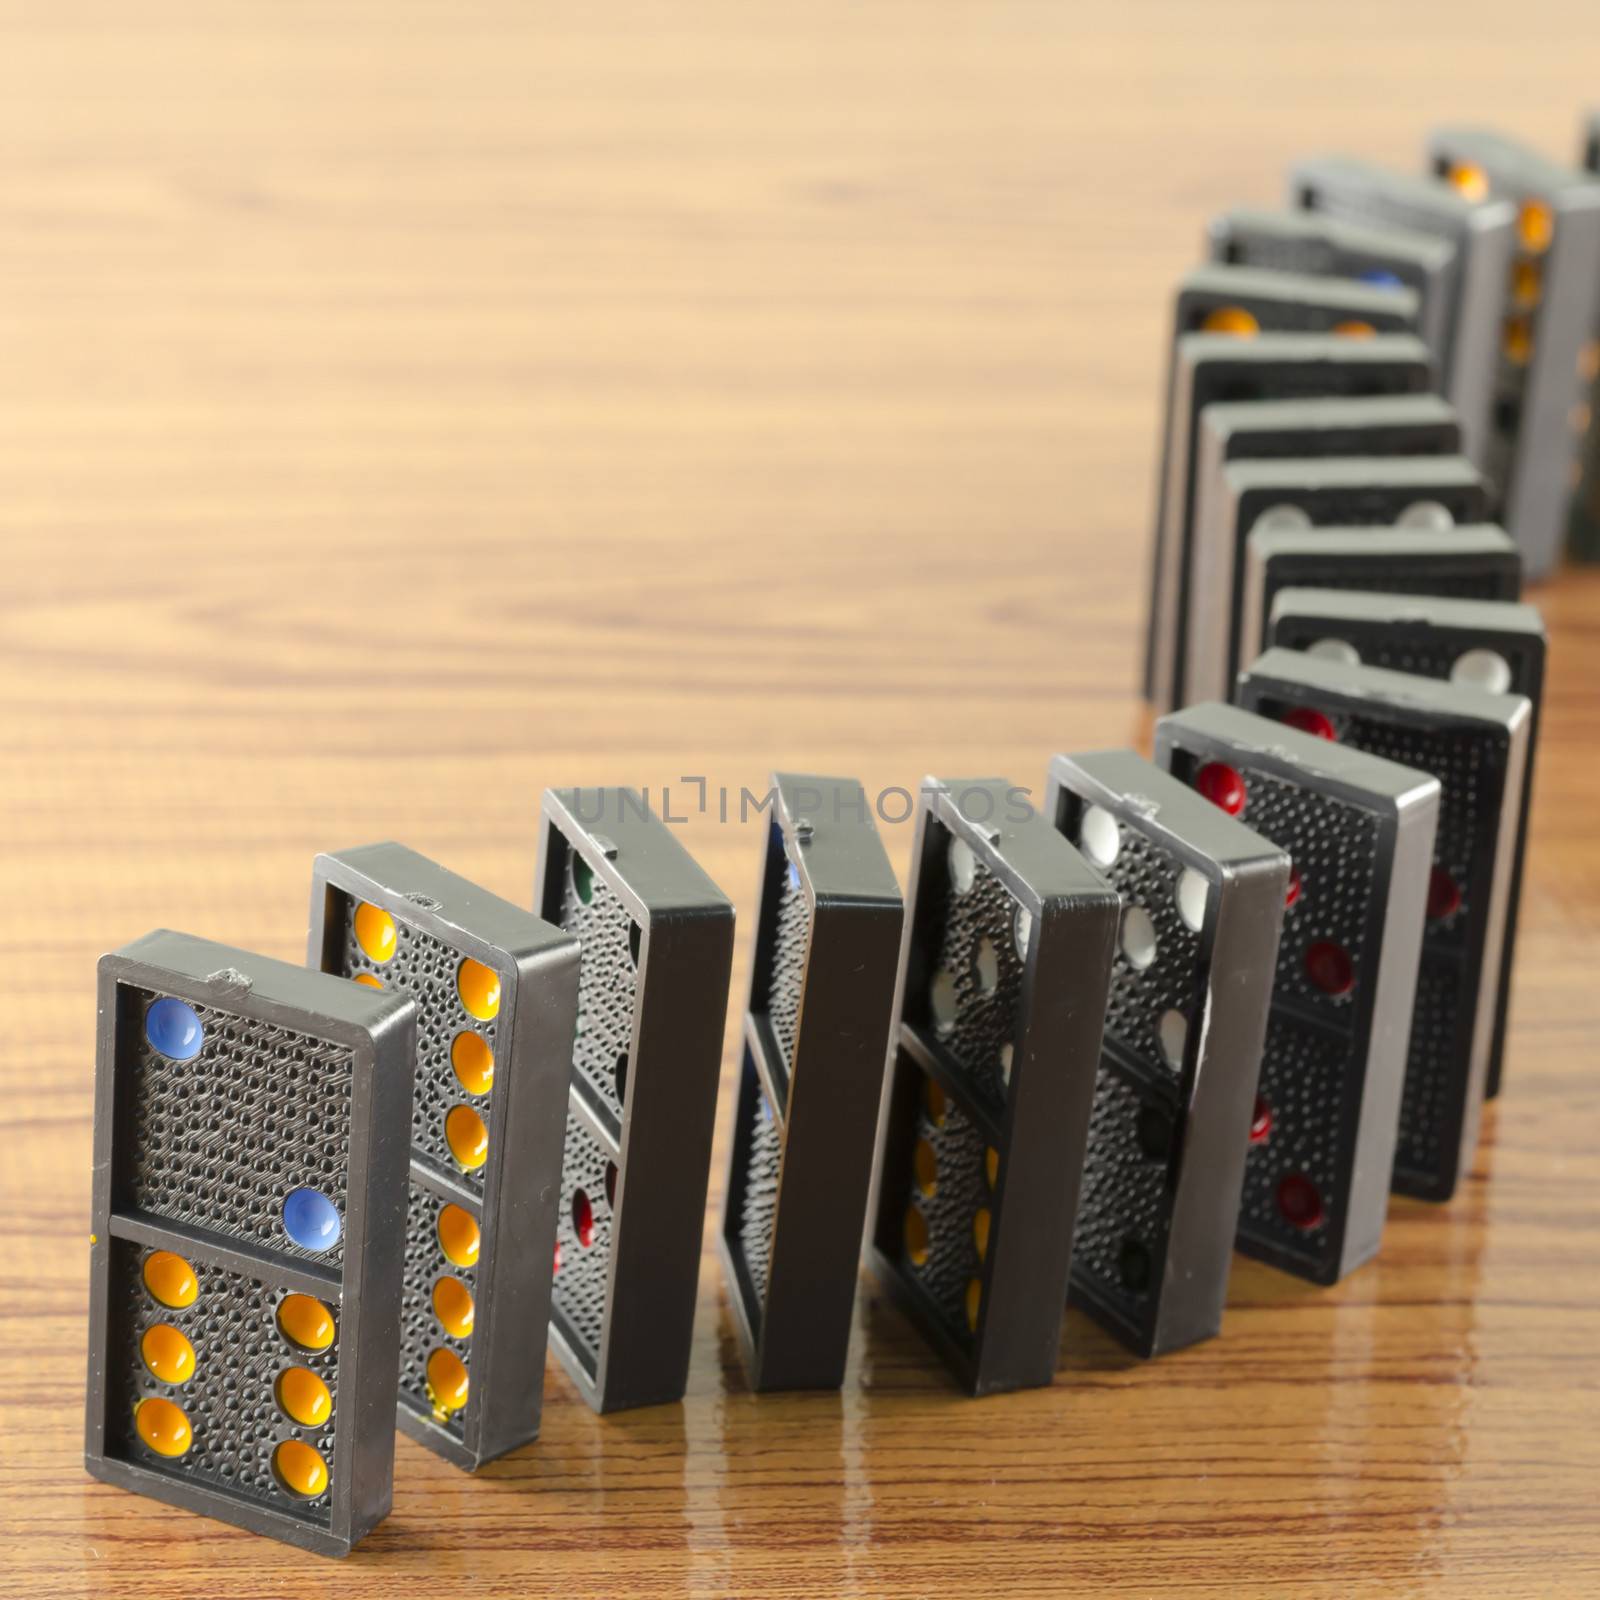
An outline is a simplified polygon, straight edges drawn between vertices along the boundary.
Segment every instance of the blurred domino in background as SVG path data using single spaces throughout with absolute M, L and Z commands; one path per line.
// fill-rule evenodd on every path
M 410 995 L 419 1006 L 402 1305 L 398 1420 L 403 1431 L 468 1470 L 538 1437 L 566 1099 L 578 991 L 577 940 L 400 844 L 382 843 L 317 857 L 313 867 L 308 964 L 373 988 Z
M 1595 419 L 1600 416 L 1600 313 L 1579 355 L 1580 380 L 1587 385 L 1587 396 L 1579 419 L 1582 423 L 1583 457 L 1569 522 L 1569 549 L 1576 559 L 1592 562 L 1600 558 L 1600 428 Z M 1590 115 L 1583 132 L 1580 155 L 1583 170 L 1600 182 L 1600 111 Z
M 861 785 L 853 779 L 775 773 L 775 811 L 764 842 L 755 941 L 734 1126 L 719 1244 L 743 1354 L 754 1390 L 839 1387 L 844 1374 L 873 1159 L 903 917 L 903 901 Z
M 1452 401 L 1461 417 L 1466 454 L 1482 468 L 1491 458 L 1492 414 L 1499 354 L 1500 320 L 1511 266 L 1514 208 L 1499 201 L 1477 206 L 1449 187 L 1426 178 L 1390 172 L 1371 163 L 1347 157 L 1327 156 L 1300 161 L 1292 168 L 1289 183 L 1291 203 L 1306 211 L 1366 226 L 1424 233 L 1446 239 L 1455 255 L 1446 348 L 1439 352 L 1443 393 Z
M 1526 764 L 1517 823 L 1515 853 L 1497 985 L 1497 1007 L 1485 1095 L 1497 1095 L 1502 1074 L 1513 974 L 1515 940 L 1528 835 L 1546 656 L 1546 637 L 1541 615 L 1534 606 L 1422 596 L 1402 597 L 1293 588 L 1275 596 L 1270 623 L 1271 643 L 1328 657 L 1437 678 L 1493 692 L 1524 695 L 1530 703 Z
M 1227 402 L 1209 404 L 1200 415 L 1196 440 L 1193 557 L 1186 593 L 1187 643 L 1183 688 L 1188 699 L 1225 698 L 1233 664 L 1212 618 L 1237 585 L 1238 540 L 1218 537 L 1210 527 L 1225 468 L 1230 462 L 1327 458 L 1448 457 L 1458 454 L 1461 434 L 1454 408 L 1440 396 L 1419 394 L 1393 397 Z
M 1475 206 L 1514 206 L 1513 256 L 1498 318 L 1499 348 L 1488 455 L 1481 464 L 1500 492 L 1501 519 L 1523 552 L 1526 574 L 1534 579 L 1551 573 L 1562 557 L 1580 438 L 1573 421 L 1587 397 L 1580 355 L 1593 334 L 1600 307 L 1600 181 L 1550 160 L 1500 135 L 1476 129 L 1445 128 L 1430 135 L 1426 154 L 1432 171 Z
M 1190 491 L 1188 427 L 1174 428 L 1173 417 L 1187 414 L 1178 351 L 1184 339 L 1201 334 L 1250 339 L 1264 332 L 1368 339 L 1378 333 L 1415 333 L 1419 309 L 1418 296 L 1408 289 L 1231 266 L 1210 265 L 1191 270 L 1180 281 L 1175 295 L 1162 434 L 1162 463 L 1157 482 L 1152 598 L 1152 636 L 1147 648 L 1147 693 L 1155 697 L 1163 669 L 1159 656 L 1161 635 L 1153 625 L 1167 603 L 1167 585 L 1180 580 L 1170 569 L 1175 560 L 1181 575 Z
M 1449 348 L 1455 250 L 1449 240 L 1427 233 L 1367 227 L 1314 212 L 1270 210 L 1240 207 L 1215 217 L 1206 230 L 1206 248 L 1214 262 L 1310 276 L 1352 279 L 1376 287 L 1406 287 L 1418 296 L 1417 331 L 1442 362 Z
M 1434 595 L 1489 601 L 1515 601 L 1521 594 L 1521 558 L 1516 546 L 1498 526 L 1460 525 L 1436 530 L 1380 526 L 1356 528 L 1336 527 L 1273 530 L 1270 526 L 1254 529 L 1246 540 L 1241 605 L 1241 658 L 1247 660 L 1267 647 L 1270 611 L 1277 593 L 1289 587 L 1366 591 L 1387 594 Z
M 1420 298 L 1405 286 L 1363 283 L 1341 279 L 1212 263 L 1193 268 L 1180 279 L 1175 293 L 1172 342 L 1188 334 L 1207 332 L 1246 337 L 1273 332 L 1370 337 L 1379 333 L 1417 333 Z
M 1240 554 L 1252 530 L 1394 524 L 1443 529 L 1484 520 L 1487 496 L 1481 473 L 1462 456 L 1407 458 L 1340 458 L 1236 462 L 1225 465 L 1196 510 L 1195 549 L 1219 552 L 1209 573 L 1214 581 L 1195 585 L 1190 600 L 1189 636 L 1207 644 L 1210 660 L 1225 659 L 1229 670 L 1207 677 L 1219 694 L 1225 694 L 1230 678 L 1250 658 L 1242 643 L 1243 578 Z
M 388 1513 L 391 1501 L 408 1139 L 416 1023 L 414 1002 L 184 934 L 159 930 L 100 960 L 85 1464 L 97 1478 L 322 1554 L 343 1555 Z
M 1234 699 L 1248 710 L 1436 776 L 1442 790 L 1394 1171 L 1395 1190 L 1433 1200 L 1449 1200 L 1472 1162 L 1494 1034 L 1501 946 L 1504 938 L 1531 718 L 1528 699 L 1275 647 L 1258 658 L 1241 677 Z
M 1405 334 L 1358 338 L 1335 335 L 1266 334 L 1249 338 L 1213 332 L 1181 335 L 1175 343 L 1167 386 L 1146 650 L 1146 695 L 1162 710 L 1183 702 L 1186 652 L 1187 598 L 1191 575 L 1197 437 L 1201 418 L 1210 404 L 1324 397 L 1394 396 L 1430 392 L 1436 381 L 1433 361 L 1421 339 Z
M 576 936 L 581 946 L 578 1016 L 568 1098 L 551 1321 L 552 1345 L 586 1401 L 601 1413 L 680 1399 L 687 1379 L 733 944 L 734 907 L 634 789 L 590 788 L 545 791 L 534 907 L 545 920 Z
M 1138 1354 L 1152 1357 L 1218 1333 L 1239 1214 L 1246 1153 L 1290 869 L 1286 853 L 1131 751 L 1055 757 L 1050 767 L 1046 814 L 1118 891 L 1123 903 L 1091 1123 L 1071 1280 L 1071 1298 Z
M 999 780 L 939 781 L 925 779 L 913 852 L 886 1092 L 879 1136 L 869 1253 L 876 1275 L 971 1394 L 1050 1384 L 1055 1373 L 1118 910 L 1117 895 L 1017 792 Z
M 1258 1090 L 1249 1138 L 1237 1247 L 1248 1254 L 1318 1283 L 1331 1284 L 1377 1254 L 1387 1209 L 1440 794 L 1439 782 L 1429 775 L 1306 734 L 1231 706 L 1207 703 L 1161 718 L 1155 732 L 1156 763 L 1287 852 L 1291 867 Z

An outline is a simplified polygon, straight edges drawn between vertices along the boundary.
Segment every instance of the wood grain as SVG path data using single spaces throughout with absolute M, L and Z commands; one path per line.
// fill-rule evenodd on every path
M 1507 1084 L 1465 1195 L 1448 1209 L 1396 1201 L 1382 1259 L 1326 1293 L 1239 1261 L 1222 1339 L 1144 1367 L 1072 1314 L 1054 1388 L 976 1404 L 959 1399 L 902 1319 L 864 1282 L 850 1377 L 841 1395 L 753 1400 L 741 1382 L 726 1301 L 707 1254 L 689 1396 L 683 1405 L 598 1421 L 552 1367 L 543 1441 L 469 1480 L 402 1439 L 393 1517 L 342 1567 L 92 1484 L 80 1468 L 94 957 L 163 924 L 299 958 L 313 852 L 393 836 L 525 901 L 540 788 L 573 780 L 761 787 L 771 766 L 856 773 L 872 788 L 977 771 L 1040 787 L 1050 751 L 1148 741 L 1134 693 L 1165 295 L 1218 206 L 1274 200 L 1292 155 L 1337 146 L 1410 165 L 1431 120 L 1479 116 L 1563 152 L 1596 85 L 1600 14 L 1575 2 L 1298 9 L 1258 0 L 1106 7 L 941 0 L 800 6 L 198 3 L 0 5 L 0 791 L 9 1243 L 0 1308 L 0 1592 L 14 1595 L 775 1595 L 1590 1595 L 1600 1586 L 1599 844 L 1594 825 L 1600 577 L 1571 573 L 1541 594 L 1555 639 Z M 749 917 L 759 830 L 694 815 L 682 835 Z M 903 871 L 910 829 L 885 830 Z

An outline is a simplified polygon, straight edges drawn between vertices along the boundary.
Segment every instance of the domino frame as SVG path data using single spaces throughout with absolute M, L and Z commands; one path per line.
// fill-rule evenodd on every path
M 435 1332 L 436 1343 L 462 1356 L 470 1378 L 466 1407 L 447 1416 L 402 1386 L 396 1406 L 400 1430 L 468 1472 L 539 1436 L 546 1347 L 541 1331 L 549 1321 L 562 1134 L 578 992 L 578 940 L 401 844 L 385 842 L 319 855 L 313 865 L 307 965 L 351 979 L 357 969 L 382 975 L 387 964 L 347 959 L 346 913 L 365 901 L 428 941 L 489 967 L 501 981 L 501 996 L 494 1024 L 494 1079 L 487 1106 L 488 1154 L 476 1179 L 411 1143 L 409 1198 L 430 1209 L 438 1203 L 462 1207 L 478 1225 L 482 1244 L 471 1272 L 474 1321 L 466 1341 Z M 430 1013 L 419 997 L 421 1042 Z M 420 1102 L 427 1076 L 420 1060 L 416 1087 Z M 424 1245 L 411 1231 L 408 1206 L 408 1248 Z M 481 1107 L 463 1088 L 460 1103 Z M 403 1323 L 411 1325 L 414 1307 L 405 1305 Z M 431 1305 L 416 1308 L 427 1326 Z
M 552 1294 L 550 1343 L 586 1403 L 601 1413 L 681 1399 L 687 1380 L 733 945 L 734 907 L 636 790 L 616 787 L 551 789 L 544 792 L 533 908 L 547 921 L 566 930 L 569 915 L 589 927 L 575 929 L 582 945 L 578 1034 L 569 1093 L 557 1237 L 562 1259 Z M 620 1098 L 586 1067 L 585 1008 L 610 1003 L 627 1016 L 627 1064 Z M 581 1239 L 578 1193 L 590 1201 L 592 1234 L 604 1244 L 602 1268 Z M 631 976 L 621 987 L 606 972 L 632 959 Z M 588 1266 L 578 1289 L 571 1289 L 574 1262 Z M 598 1308 L 572 1296 L 599 1294 Z M 598 893 L 602 911 L 587 919 L 590 910 Z M 593 1321 L 596 1332 L 587 1338 L 580 1325 Z
M 1344 396 L 1351 397 L 1426 393 L 1433 388 L 1435 368 L 1425 343 L 1413 335 L 1379 335 L 1368 340 L 1334 335 L 1268 334 L 1249 339 L 1206 332 L 1179 337 L 1173 351 L 1159 473 L 1145 650 L 1144 693 L 1161 710 L 1178 703 L 1187 623 L 1186 597 L 1192 553 L 1196 438 L 1199 418 L 1212 402 Z
M 1600 417 L 1600 316 L 1579 353 L 1579 375 L 1587 384 L 1588 425 L 1583 436 L 1582 466 L 1569 516 L 1567 551 L 1578 561 L 1592 562 L 1600 558 L 1600 425 L 1595 420 Z M 1600 180 L 1600 110 L 1590 113 L 1583 128 L 1579 161 L 1583 171 Z
M 1377 1254 L 1386 1216 L 1440 795 L 1439 780 L 1388 760 L 1343 747 L 1225 704 L 1208 703 L 1163 717 L 1155 727 L 1155 763 L 1195 787 L 1212 762 L 1242 779 L 1241 821 L 1289 852 L 1293 872 L 1279 948 L 1237 1239 L 1240 1251 L 1315 1283 L 1332 1284 Z M 1313 976 L 1313 952 L 1325 959 L 1330 948 L 1349 957 L 1349 991 L 1335 994 Z M 1368 834 L 1372 864 L 1365 899 L 1359 869 L 1326 835 L 1337 832 L 1347 846 L 1351 831 Z
M 1055 1373 L 1118 907 L 1117 895 L 1004 780 L 927 780 L 920 797 L 874 1177 L 867 1256 L 877 1278 L 970 1395 L 1049 1385 Z M 967 901 L 999 964 L 991 1005 L 1015 985 L 1009 1080 L 1000 1062 L 974 1072 L 958 1019 L 942 1037 L 932 997 L 941 958 L 962 937 L 960 901 Z M 930 1235 L 922 1264 L 904 1238 L 912 1211 L 952 1179 L 939 1167 L 930 1189 L 915 1172 L 919 1140 L 939 1156 L 929 1134 L 940 1141 L 974 1136 L 982 1171 L 967 1175 L 977 1203 L 959 1221 L 963 1248 L 950 1243 L 956 1278 L 967 1277 L 964 1313 L 940 1304 L 921 1268 L 944 1270 L 946 1241 Z M 1005 913 L 1006 928 L 984 922 L 983 896 Z M 982 1244 L 976 1243 L 979 1212 L 989 1216 Z
M 860 783 L 856 779 L 774 773 L 774 817 L 764 839 L 754 952 L 743 1029 L 743 1053 L 718 1244 L 741 1351 L 753 1390 L 837 1389 L 844 1376 L 873 1161 L 903 921 L 903 900 Z
M 1223 588 L 1233 588 L 1239 559 L 1236 547 L 1210 533 L 1213 505 L 1225 467 L 1232 462 L 1336 458 L 1451 457 L 1459 452 L 1461 433 L 1454 407 L 1437 395 L 1421 394 L 1393 397 L 1230 402 L 1209 404 L 1200 415 L 1196 440 L 1193 555 L 1184 596 L 1190 618 Z M 1188 626 L 1183 688 L 1188 699 L 1225 699 L 1234 663 L 1203 626 Z
M 1544 156 L 1502 135 L 1479 128 L 1447 127 L 1434 130 L 1427 139 L 1427 161 L 1441 180 L 1463 167 L 1487 179 L 1488 195 L 1479 205 L 1508 201 L 1518 208 L 1512 267 L 1496 326 L 1506 330 L 1500 353 L 1486 471 L 1499 487 L 1502 520 L 1522 549 L 1529 577 L 1544 577 L 1559 565 L 1565 540 L 1573 473 L 1580 441 L 1571 420 L 1586 397 L 1576 359 L 1600 317 L 1600 180 Z M 1527 240 L 1528 218 L 1536 205 L 1549 215 L 1553 232 L 1538 250 Z M 1531 342 L 1531 359 L 1519 365 L 1508 350 L 1515 328 L 1525 330 Z M 1531 305 L 1519 304 L 1515 287 L 1519 267 L 1531 273 L 1537 293 Z
M 1221 650 L 1211 652 L 1215 667 L 1205 682 L 1212 698 L 1224 697 L 1241 657 L 1243 591 L 1242 552 L 1250 533 L 1267 513 L 1303 520 L 1301 526 L 1413 525 L 1427 527 L 1480 523 L 1485 519 L 1488 495 L 1481 473 L 1464 457 L 1349 457 L 1229 462 L 1224 464 L 1196 509 L 1194 550 L 1206 552 L 1208 582 L 1190 587 L 1188 638 L 1221 642 Z
M 1220 1329 L 1241 1201 L 1245 1160 L 1290 866 L 1287 854 L 1130 750 L 1053 757 L 1045 810 L 1062 836 L 1079 838 L 1085 814 L 1097 808 L 1115 823 L 1119 842 L 1109 861 L 1090 853 L 1125 900 L 1096 1088 L 1069 1299 L 1143 1358 L 1163 1354 L 1215 1335 Z M 1150 1040 L 1127 1042 L 1121 1014 L 1155 1011 L 1166 975 L 1159 960 L 1139 969 L 1127 948 L 1132 908 L 1143 908 L 1162 947 L 1174 941 L 1188 981 L 1172 1008 L 1185 1018 L 1181 1060 L 1143 1054 L 1142 1046 L 1160 1039 L 1159 1017 L 1150 1020 Z M 1178 884 L 1191 871 L 1206 890 L 1198 928 L 1179 910 Z M 1117 1202 L 1136 1199 L 1161 1235 L 1146 1238 Z M 1133 895 L 1127 875 L 1152 883 L 1150 895 Z M 1132 1181 L 1118 1165 L 1128 1153 L 1139 1166 Z M 1111 1192 L 1110 1217 L 1101 1221 L 1101 1191 Z M 1109 1270 L 1112 1243 L 1117 1249 L 1115 1288 Z
M 1507 666 L 1506 692 L 1523 695 L 1530 701 L 1528 747 L 1499 976 L 1495 1024 L 1485 1095 L 1494 1099 L 1501 1087 L 1513 983 L 1515 944 L 1528 840 L 1548 642 L 1540 612 L 1532 605 L 1430 596 L 1395 597 L 1304 588 L 1282 589 L 1274 600 L 1269 629 L 1272 644 L 1302 650 L 1309 633 L 1338 636 L 1353 644 L 1364 661 L 1393 670 L 1420 671 L 1423 676 L 1450 676 L 1455 660 L 1469 650 L 1493 650 Z
M 1241 659 L 1234 664 L 1236 670 L 1269 646 L 1269 612 L 1276 594 L 1288 587 L 1441 596 L 1488 601 L 1517 601 L 1522 593 L 1520 552 L 1503 530 L 1493 524 L 1474 524 L 1434 530 L 1394 527 L 1326 527 L 1307 529 L 1253 529 L 1246 541 L 1241 618 Z
M 1417 331 L 1441 360 L 1448 353 L 1455 253 L 1448 241 L 1430 233 L 1368 227 L 1313 212 L 1236 206 L 1210 220 L 1204 238 L 1209 258 L 1216 263 L 1320 277 L 1345 278 L 1375 284 L 1390 278 L 1418 295 Z
M 416 1012 L 409 998 L 376 992 L 276 960 L 178 932 L 158 929 L 100 959 L 98 981 L 85 1465 L 95 1478 L 321 1555 L 343 1556 L 386 1516 L 391 1505 L 407 1159 Z M 110 1305 L 113 1253 L 119 1247 L 171 1249 L 207 1272 L 225 1273 L 337 1305 L 335 1400 L 326 1522 L 233 1487 L 208 1486 L 168 1468 L 125 1457 L 110 1443 L 107 1412 L 114 1384 L 109 1367 L 116 1314 Z M 338 1268 L 293 1246 L 270 1245 L 123 1205 L 118 1196 L 129 1163 L 137 1154 L 124 1134 L 130 1068 L 120 1061 L 138 992 L 155 994 L 335 1046 L 351 1056 L 350 1121 L 345 1142 L 345 1196 Z
M 1514 211 L 1498 201 L 1477 207 L 1446 186 L 1421 177 L 1389 171 L 1370 162 L 1342 156 L 1322 156 L 1296 162 L 1289 175 L 1290 202 L 1298 208 L 1359 225 L 1426 233 L 1447 239 L 1457 252 L 1448 320 L 1450 334 L 1447 347 L 1440 355 L 1442 391 L 1456 406 L 1462 418 L 1466 454 L 1481 467 L 1488 461 L 1500 308 L 1511 264 Z
M 1234 702 L 1265 716 L 1300 711 L 1325 716 L 1341 739 L 1351 717 L 1366 718 L 1384 730 L 1379 741 L 1407 750 L 1441 732 L 1486 741 L 1502 772 L 1493 824 L 1472 824 L 1465 887 L 1456 886 L 1457 905 L 1430 917 L 1425 929 L 1392 1188 L 1400 1193 L 1437 1201 L 1450 1200 L 1470 1168 L 1477 1142 L 1491 1049 L 1497 993 L 1497 975 L 1506 922 L 1531 714 L 1530 702 L 1523 696 L 1491 694 L 1427 678 L 1271 648 L 1240 676 Z M 1457 849 L 1456 786 L 1436 772 L 1442 787 L 1436 856 Z M 1437 1014 L 1455 1024 L 1436 1073 L 1429 1065 Z M 1448 991 L 1426 1006 L 1420 1002 L 1448 963 L 1457 970 L 1446 973 Z M 1450 934 L 1450 926 L 1463 907 L 1470 908 L 1458 945 Z M 1473 767 L 1481 784 L 1485 768 L 1481 760 Z
M 1155 626 L 1171 538 L 1186 540 L 1192 493 L 1191 444 L 1174 425 L 1182 388 L 1179 349 L 1186 338 L 1198 337 L 1237 339 L 1237 334 L 1208 332 L 1203 325 L 1212 314 L 1233 311 L 1248 313 L 1253 325 L 1271 333 L 1340 338 L 1338 329 L 1358 325 L 1377 335 L 1414 335 L 1419 307 L 1417 294 L 1404 288 L 1375 288 L 1343 280 L 1212 264 L 1191 270 L 1180 281 L 1175 294 L 1160 439 L 1162 449 L 1154 517 L 1155 531 L 1152 585 L 1152 635 L 1147 647 L 1146 694 L 1156 699 L 1161 637 Z M 1179 534 L 1170 533 L 1175 519 Z

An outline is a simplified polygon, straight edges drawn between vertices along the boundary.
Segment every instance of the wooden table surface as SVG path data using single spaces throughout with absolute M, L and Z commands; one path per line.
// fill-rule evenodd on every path
M 300 959 L 312 853 L 391 836 L 525 902 L 542 786 L 600 781 L 758 789 L 774 764 L 913 787 L 922 774 L 1001 773 L 1038 788 L 1052 750 L 1148 743 L 1135 686 L 1166 293 L 1221 205 L 1275 200 L 1293 155 L 1338 146 L 1410 166 L 1431 121 L 1472 116 L 1570 153 L 1600 50 L 1593 5 L 1290 8 L 1275 3 L 750 5 L 53 3 L 0 9 L 0 806 L 9 1149 L 0 1171 L 10 1228 L 0 1307 L 0 1590 L 9 1595 L 830 1595 L 1592 1596 L 1600 1587 L 1600 847 L 1596 835 L 1600 575 L 1570 574 L 1541 592 L 1554 647 L 1505 1097 L 1456 1204 L 1395 1202 L 1381 1260 L 1325 1292 L 1240 1260 L 1221 1338 L 1153 1365 L 1136 1364 L 1074 1312 L 1053 1389 L 970 1403 L 865 1278 L 843 1393 L 755 1400 L 741 1380 L 727 1302 L 708 1247 L 686 1402 L 600 1421 L 551 1367 L 543 1440 L 469 1479 L 402 1439 L 392 1517 L 342 1566 L 90 1482 L 81 1465 L 95 956 L 161 924 Z M 693 815 L 681 835 L 740 905 L 743 986 L 759 829 Z M 903 874 L 911 829 L 884 830 Z

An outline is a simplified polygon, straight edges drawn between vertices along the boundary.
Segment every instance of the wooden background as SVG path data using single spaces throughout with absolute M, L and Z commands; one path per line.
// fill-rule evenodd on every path
M 0 1310 L 0 1590 L 12 1595 L 871 1595 L 1592 1596 L 1600 1585 L 1599 845 L 1595 836 L 1599 576 L 1570 575 L 1542 593 L 1555 647 L 1507 1082 L 1469 1185 L 1449 1209 L 1397 1201 L 1381 1260 L 1327 1293 L 1240 1261 L 1221 1339 L 1144 1367 L 1071 1314 L 1054 1389 L 973 1404 L 958 1397 L 907 1325 L 864 1282 L 850 1376 L 841 1395 L 753 1400 L 741 1381 L 723 1288 L 707 1254 L 687 1401 L 601 1422 L 552 1368 L 543 1441 L 469 1480 L 402 1439 L 392 1518 L 342 1567 L 90 1483 L 80 1467 L 95 956 L 162 923 L 299 959 L 313 852 L 393 836 L 525 901 L 540 788 L 563 782 L 761 786 L 774 763 L 912 787 L 923 773 L 999 773 L 1038 787 L 1051 750 L 1147 742 L 1134 690 L 1166 295 L 1213 209 L 1276 199 L 1291 156 L 1338 146 L 1411 166 L 1431 120 L 1482 117 L 1564 154 L 1600 84 L 1600 16 L 1591 4 L 1153 3 L 510 4 L 6 0 L 0 11 L 0 832 L 6 1243 Z M 695 817 L 682 835 L 749 916 L 759 831 Z M 910 829 L 885 830 L 903 871 Z

